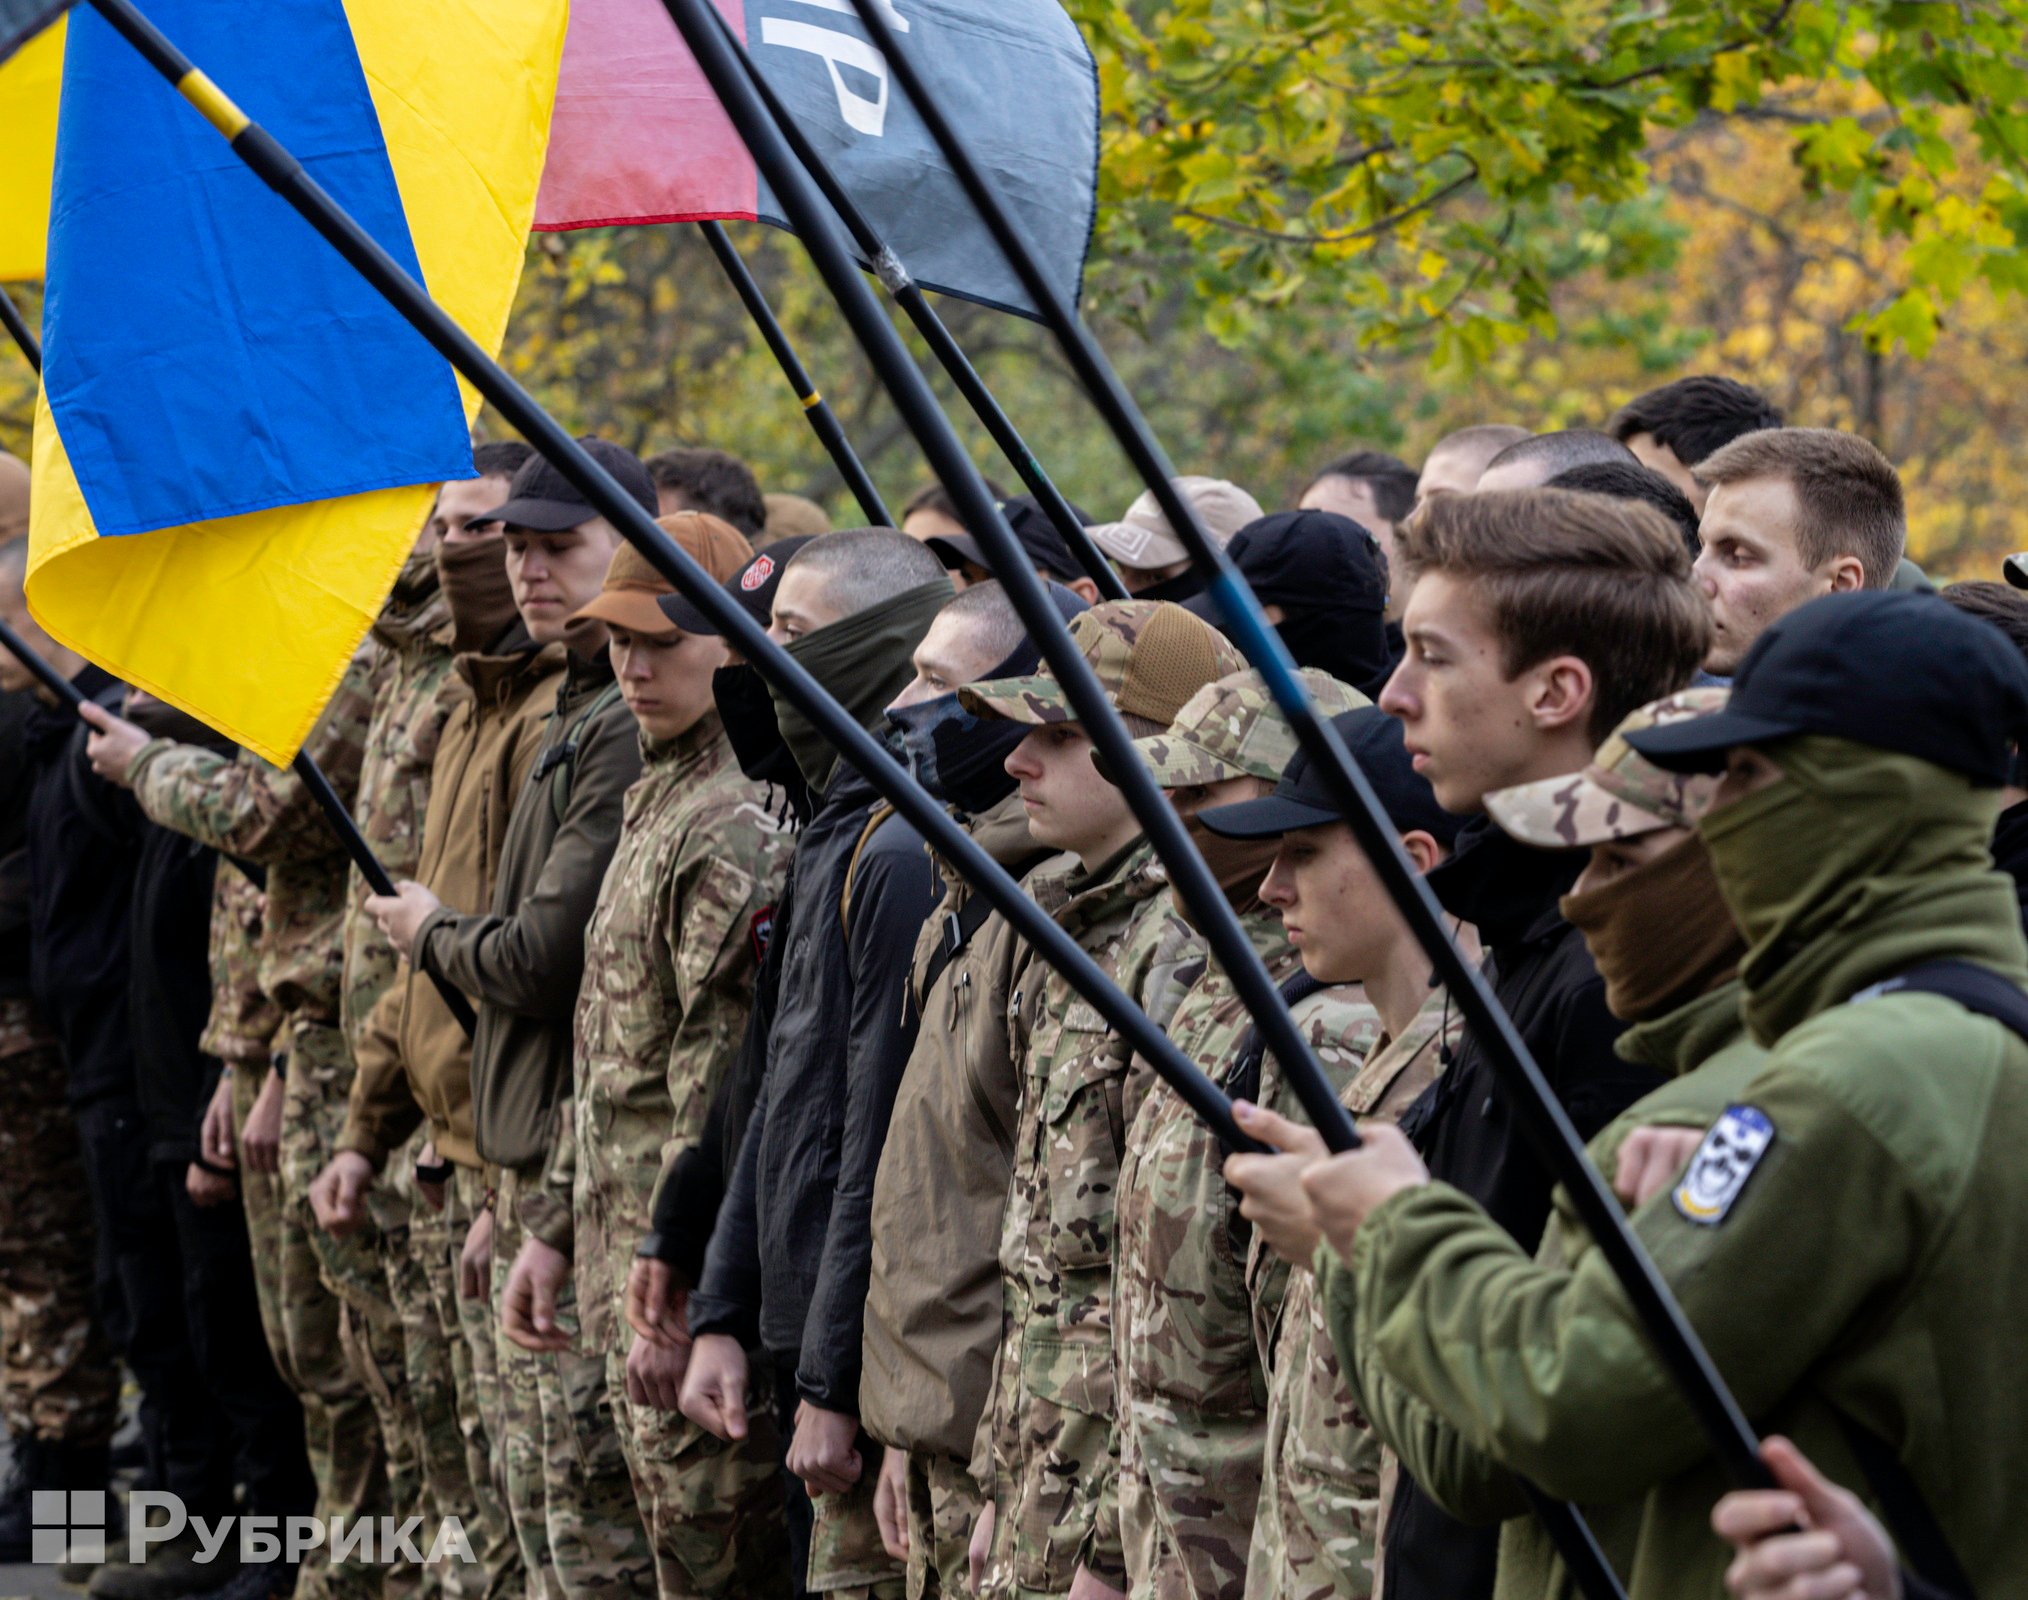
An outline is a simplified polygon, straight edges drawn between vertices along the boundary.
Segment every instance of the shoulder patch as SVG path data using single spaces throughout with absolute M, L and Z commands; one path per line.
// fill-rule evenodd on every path
M 764 960 L 772 935 L 776 911 L 775 905 L 771 904 L 754 912 L 750 920 L 749 933 L 753 954 L 757 965 Z
M 1774 1126 L 1765 1114 L 1752 1106 L 1732 1105 L 1725 1110 L 1704 1137 L 1673 1195 L 1674 1206 L 1685 1221 L 1704 1226 L 1715 1226 L 1722 1222 L 1776 1136 Z

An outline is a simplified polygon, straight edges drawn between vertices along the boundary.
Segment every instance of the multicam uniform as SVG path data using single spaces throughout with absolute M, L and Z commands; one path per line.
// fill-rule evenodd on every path
M 1130 1106 L 1144 1089 L 1126 1046 L 1059 975 L 1025 946 L 1017 957 L 1009 1008 L 1010 1038 L 1023 1089 L 1001 1253 L 1007 1320 L 988 1409 L 982 1418 L 972 1471 L 997 1507 L 987 1594 L 1017 1596 L 1066 1594 L 1079 1564 L 1110 1583 L 1124 1585 L 1122 1557 L 1101 1494 L 1114 1479 L 1110 1442 L 1115 1401 L 1112 1355 L 1114 1200 Z M 1159 1026 L 1180 996 L 1172 974 L 1201 948 L 1170 907 L 1166 873 L 1144 839 L 1095 872 L 1042 870 L 1029 880 L 1033 897 Z
M 475 1491 L 461 1428 L 452 1353 L 460 1330 L 446 1326 L 431 1288 L 430 1265 L 455 1251 L 449 1212 L 423 1203 L 414 1185 L 414 1159 L 428 1138 L 420 1128 L 406 1148 L 391 1155 L 381 1182 L 367 1194 L 385 1286 L 385 1304 L 362 1313 L 383 1328 L 375 1346 L 400 1352 L 405 1382 L 392 1393 L 415 1460 L 420 1491 L 414 1504 L 397 1506 L 426 1517 L 418 1546 L 427 1549 L 441 1517 L 454 1515 L 469 1523 L 478 1569 L 455 1563 L 429 1575 L 461 1596 L 491 1592 L 500 1562 L 489 1558 L 509 1545 L 504 1507 L 488 1493 L 483 1501 Z M 390 877 L 401 882 L 419 871 L 431 772 L 451 702 L 445 691 L 453 660 L 448 607 L 439 588 L 434 554 L 411 557 L 372 632 L 381 649 L 375 658 L 355 813 L 361 832 Z M 364 904 L 371 890 L 356 864 L 351 871 L 344 931 L 343 1027 L 355 1063 L 366 1058 L 366 1037 L 373 1008 L 394 985 L 400 961 Z M 394 1338 L 384 1325 L 392 1314 Z
M 1258 1322 L 1268 1376 L 1263 1474 L 1246 1565 L 1245 1600 L 1323 1600 L 1367 1595 L 1373 1589 L 1383 1496 L 1383 1451 L 1343 1378 L 1309 1270 L 1292 1270 L 1256 1235 L 1247 1259 L 1248 1282 L 1256 1304 L 1266 1313 Z M 1397 1039 L 1380 1036 L 1340 1097 L 1356 1117 L 1392 1120 L 1421 1094 L 1442 1070 L 1444 1050 L 1462 1031 L 1462 1018 L 1449 1006 L 1446 991 L 1436 989 Z M 1308 1003 L 1325 1010 L 1299 1014 L 1315 1039 L 1317 1024 L 1358 991 L 1331 988 Z M 1266 1286 L 1275 1279 L 1286 1285 L 1276 1307 Z M 1371 1015 L 1363 1001 L 1353 1001 L 1362 1015 Z
M 307 1438 L 322 1516 L 375 1517 L 391 1512 L 389 1442 L 376 1399 L 401 1379 L 400 1365 L 374 1360 L 372 1377 L 358 1364 L 371 1356 L 364 1337 L 349 1338 L 337 1284 L 365 1288 L 382 1284 L 371 1235 L 337 1241 L 316 1228 L 307 1188 L 327 1160 L 343 1116 L 352 1067 L 339 1022 L 346 861 L 328 824 L 297 779 L 246 753 L 233 758 L 157 739 L 137 753 L 126 776 L 150 820 L 268 870 L 259 984 L 285 1018 L 277 1055 L 286 1075 L 280 1182 L 279 1306 L 288 1355 L 281 1368 L 305 1399 Z M 355 656 L 306 746 L 342 797 L 355 791 L 369 707 L 373 650 Z M 321 1546 L 310 1552 L 299 1578 L 311 1595 L 378 1596 L 413 1590 L 419 1579 L 413 1568 L 328 1563 Z
M 764 1413 L 742 1444 L 724 1444 L 678 1414 L 632 1405 L 627 1398 L 624 1296 L 636 1242 L 650 1230 L 652 1193 L 667 1160 L 701 1137 L 708 1105 L 744 1031 L 766 921 L 787 866 L 791 843 L 768 812 L 761 787 L 742 778 L 715 711 L 673 741 L 643 740 L 643 776 L 627 793 L 619 841 L 586 936 L 585 971 L 575 1018 L 573 1137 L 559 1140 L 544 1181 L 555 1204 L 535 1234 L 572 1254 L 584 1345 L 605 1354 L 613 1421 L 654 1551 L 658 1591 L 663 1598 L 758 1595 L 783 1590 L 788 1583 L 779 1440 Z
M 1255 1329 L 1274 1318 L 1287 1285 L 1285 1272 L 1247 1273 L 1246 1225 L 1220 1170 L 1224 1153 L 1217 1137 L 1172 1089 L 1156 1080 L 1132 1125 L 1120 1177 L 1115 1336 L 1120 1389 L 1119 1516 L 1130 1586 L 1136 1595 L 1238 1598 L 1244 1586 L 1266 1430 L 1266 1381 Z M 1195 979 L 1167 1028 L 1178 1048 L 1216 1080 L 1226 1081 L 1254 1026 L 1224 970 L 1201 960 L 1186 975 Z M 1292 1012 L 1325 1071 L 1340 1083 L 1355 1072 L 1380 1030 L 1377 1015 L 1356 988 L 1323 991 L 1298 1002 Z M 1272 911 L 1242 918 L 1251 943 L 1278 984 L 1300 968 Z M 1263 1087 L 1250 1097 L 1273 1104 L 1263 1070 Z

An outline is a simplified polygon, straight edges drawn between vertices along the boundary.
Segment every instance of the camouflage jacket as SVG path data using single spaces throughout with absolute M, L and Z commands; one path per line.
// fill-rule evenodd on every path
M 1268 1364 L 1265 1460 L 1247 1565 L 1245 1600 L 1309 1600 L 1370 1594 L 1378 1569 L 1383 1451 L 1342 1375 L 1310 1271 L 1293 1271 L 1256 1236 L 1249 1251 L 1249 1281 L 1282 1280 L 1288 1285 L 1276 1313 L 1259 1327 Z M 1433 990 L 1399 1039 L 1380 1038 L 1340 1098 L 1356 1116 L 1394 1120 L 1442 1071 L 1444 1044 L 1455 1045 L 1463 1023 L 1441 988 Z M 1347 991 L 1328 989 L 1314 998 L 1320 1002 Z
M 364 733 L 354 817 L 381 864 L 396 882 L 416 876 L 433 763 L 450 704 L 443 691 L 452 667 L 448 606 L 437 585 L 434 559 L 423 559 L 427 581 L 416 581 L 407 570 L 374 626 L 372 634 L 380 646 L 370 680 L 370 712 Z M 393 983 L 399 959 L 364 906 L 371 891 L 356 865 L 348 877 L 348 901 L 343 930 L 343 987 L 340 1010 L 348 1046 L 357 1057 L 363 1031 L 375 1004 Z
M 242 869 L 222 861 L 215 875 L 209 941 L 212 1005 L 199 1048 L 229 1065 L 266 1065 L 282 1016 L 259 982 L 266 894 Z
M 572 1136 L 558 1140 L 543 1182 L 552 1206 L 537 1208 L 525 1197 L 520 1215 L 544 1226 L 541 1236 L 574 1254 L 580 1314 L 591 1346 L 611 1348 L 624 1329 L 623 1300 L 634 1244 L 651 1229 L 651 1202 L 659 1174 L 676 1153 L 701 1137 L 710 1100 L 735 1054 L 746 1025 L 766 918 L 782 883 L 794 840 L 769 815 L 762 788 L 742 776 L 714 712 L 667 744 L 643 740 L 644 775 L 626 792 L 619 840 L 587 931 L 585 970 L 574 1021 Z
M 1244 1584 L 1265 1435 L 1266 1380 L 1256 1329 L 1279 1305 L 1287 1277 L 1277 1273 L 1249 1282 L 1245 1225 L 1221 1171 L 1224 1152 L 1217 1137 L 1168 1086 L 1155 1079 L 1132 1125 L 1120 1179 L 1114 1346 L 1120 1386 L 1117 1515 L 1132 1593 L 1237 1600 Z M 1201 957 L 1178 975 L 1193 981 L 1167 1028 L 1172 1041 L 1214 1080 L 1226 1086 L 1254 1023 L 1224 970 Z M 1297 1002 L 1292 1013 L 1326 1072 L 1341 1086 L 1357 1069 L 1380 1030 L 1377 1015 L 1356 988 L 1318 991 Z M 1273 911 L 1256 911 L 1241 918 L 1252 945 L 1279 986 L 1301 966 Z M 1271 1069 L 1264 1059 L 1256 1099 L 1273 1104 Z
M 972 1471 L 998 1508 L 988 1588 L 1067 1592 L 1078 1564 L 1118 1587 L 1124 1566 L 1100 1499 L 1112 1482 L 1114 1199 L 1130 1111 L 1143 1095 L 1127 1047 L 1053 969 L 1025 945 L 1016 956 L 1009 1003 L 1009 1034 L 1022 1096 L 1000 1255 L 1007 1317 L 988 1407 L 982 1418 Z M 1160 1026 L 1180 994 L 1172 974 L 1201 947 L 1172 909 L 1165 872 L 1144 840 L 1097 873 L 1040 871 L 1029 880 L 1032 895 Z
M 339 1023 L 347 857 L 327 820 L 294 774 L 274 767 L 247 752 L 228 758 L 197 747 L 155 739 L 136 754 L 127 777 L 149 820 L 268 869 L 259 984 L 289 1020 L 335 1026 Z M 377 647 L 370 644 L 352 659 L 305 746 L 348 806 L 356 793 Z

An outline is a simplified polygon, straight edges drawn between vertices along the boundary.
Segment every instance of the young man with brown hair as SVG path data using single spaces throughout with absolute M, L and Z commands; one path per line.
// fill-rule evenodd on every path
M 1712 609 L 1715 631 L 1707 669 L 1729 676 L 1767 625 L 1819 595 L 1890 587 L 1905 550 L 1906 524 L 1901 482 L 1892 464 L 1874 446 L 1856 435 L 1825 429 L 1771 429 L 1745 434 L 1701 462 L 1695 475 L 1707 494 L 1699 527 L 1703 548 L 1693 569 Z
M 1613 415 L 1605 430 L 1626 445 L 1643 465 L 1673 482 L 1701 512 L 1706 492 L 1695 471 L 1699 464 L 1738 437 L 1756 431 L 1783 428 L 1783 413 L 1758 391 L 1734 379 L 1712 374 L 1699 374 L 1679 379 L 1637 396 Z
M 1663 516 L 1640 504 L 1543 489 L 1444 497 L 1428 502 L 1401 534 L 1404 575 L 1413 585 L 1403 620 L 1408 653 L 1379 703 L 1404 724 L 1405 747 L 1446 811 L 1472 814 L 1449 861 L 1429 874 L 1429 884 L 1449 914 L 1476 927 L 1488 952 L 1490 982 L 1582 1136 L 1588 1138 L 1658 1081 L 1651 1070 L 1622 1061 L 1612 1049 L 1622 1026 L 1606 1008 L 1602 983 L 1580 937 L 1557 909 L 1583 862 L 1534 851 L 1505 837 L 1482 816 L 1487 792 L 1578 772 L 1628 711 L 1688 685 L 1709 644 L 1711 622 L 1693 583 L 1682 538 Z M 1444 1075 L 1402 1114 L 1400 1123 L 1435 1173 L 1475 1199 L 1523 1246 L 1532 1251 L 1548 1217 L 1551 1177 L 1521 1139 L 1506 1087 L 1469 1030 Z M 1390 1506 L 1384 1582 L 1393 1600 L 1484 1595 L 1491 1591 L 1497 1539 L 1455 1522 L 1406 1477 Z

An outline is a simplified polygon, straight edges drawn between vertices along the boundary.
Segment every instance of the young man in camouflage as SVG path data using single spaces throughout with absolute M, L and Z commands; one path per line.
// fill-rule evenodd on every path
M 1127 1577 L 1118 1541 L 1102 1524 L 1093 1496 L 1111 1479 L 1114 1197 L 1130 1111 L 1142 1090 L 1127 1050 L 1090 1006 L 1024 944 L 1010 980 L 1009 1033 L 1022 1099 L 1000 1255 L 1007 1318 L 989 1402 L 979 1427 L 972 1470 L 987 1499 L 973 1547 L 990 1594 L 1027 1597 L 1118 1592 Z M 960 702 L 977 715 L 1022 723 L 1032 729 L 1007 760 L 1037 842 L 1074 853 L 1076 865 L 1030 878 L 1033 896 L 1159 1025 L 1180 995 L 1167 979 L 1197 944 L 1169 907 L 1164 873 L 1125 799 L 1092 765 L 1090 741 L 1052 672 L 965 685 Z M 1103 602 L 1071 621 L 1070 633 L 1118 713 L 1137 737 L 1163 732 L 1193 693 L 1242 667 L 1236 651 L 1208 625 L 1168 601 Z
M 1261 1469 L 1265 1384 L 1255 1326 L 1273 1321 L 1285 1283 L 1280 1273 L 1249 1283 L 1242 1223 L 1220 1171 L 1221 1143 L 1181 1097 L 1147 1070 L 1145 1095 L 1129 1126 L 1118 1183 L 1114 1323 L 1116 1480 L 1094 1494 L 1102 1531 L 1119 1537 L 1132 1594 L 1192 1600 L 1237 1596 L 1243 1586 Z M 1339 1084 L 1355 1073 L 1379 1026 L 1357 989 L 1322 992 L 1304 978 L 1280 917 L 1259 895 L 1274 843 L 1231 839 L 1203 827 L 1201 810 L 1264 797 L 1296 751 L 1294 736 L 1257 673 L 1244 670 L 1199 690 L 1163 734 L 1137 741 L 1138 750 L 1180 813 L 1269 974 L 1282 989 L 1320 1062 Z M 1222 968 L 1200 952 L 1176 976 L 1188 988 L 1166 1027 L 1171 1040 L 1229 1094 L 1260 1098 L 1264 1062 L 1253 1020 Z M 1366 703 L 1364 695 L 1318 670 L 1301 673 L 1306 690 L 1326 716 Z
M 365 1221 L 364 1197 L 379 1172 L 421 1128 L 434 1155 L 452 1170 L 441 1186 L 443 1232 L 410 1236 L 436 1321 L 449 1345 L 460 1441 L 478 1520 L 470 1530 L 481 1571 L 464 1575 L 488 1595 L 516 1593 L 524 1583 L 522 1554 L 501 1490 L 504 1414 L 497 1355 L 498 1330 L 487 1293 L 461 1293 L 460 1261 L 475 1229 L 483 1263 L 490 1262 L 489 1183 L 473 1142 L 469 1038 L 433 983 L 404 962 L 362 1030 L 345 1131 L 312 1193 L 322 1224 L 340 1232 Z M 443 639 L 453 654 L 450 672 L 439 689 L 441 720 L 414 876 L 446 905 L 475 908 L 490 904 L 511 808 L 533 767 L 565 669 L 568 651 L 560 642 L 537 647 L 519 618 L 506 570 L 505 547 L 495 525 L 465 521 L 446 527 L 433 557 L 449 617 Z M 472 503 L 480 511 L 498 503 L 498 481 L 490 498 Z
M 431 771 L 450 704 L 443 692 L 453 665 L 453 631 L 435 557 L 442 540 L 462 534 L 473 515 L 501 502 L 513 473 L 531 452 L 520 443 L 497 443 L 474 449 L 475 479 L 443 484 L 432 512 L 373 629 L 379 645 L 354 815 L 367 842 L 390 877 L 408 877 L 418 870 Z M 450 1230 L 445 1212 L 417 1191 L 416 1160 L 426 1140 L 420 1132 L 393 1159 L 392 1178 L 367 1200 L 388 1301 L 398 1318 L 404 1364 L 404 1420 L 413 1430 L 425 1523 L 417 1544 L 428 1549 L 441 1518 L 453 1515 L 471 1524 L 476 1550 L 494 1544 L 477 1501 L 459 1423 L 451 1344 L 437 1311 L 424 1261 L 444 1258 Z M 351 870 L 345 925 L 341 1018 L 355 1062 L 364 1062 L 370 1014 L 394 981 L 399 958 L 366 908 L 370 889 L 356 864 Z M 487 1575 L 454 1562 L 434 1576 L 460 1595 L 486 1593 Z
M 970 1594 L 969 1540 L 983 1503 L 968 1467 L 1003 1327 L 998 1245 L 1011 1171 L 1018 1088 L 1007 1035 L 1006 1008 L 1015 942 L 1010 926 L 939 856 L 944 895 L 916 944 L 906 1001 L 923 1020 L 901 1081 L 875 1181 L 860 1403 L 867 1430 L 886 1446 L 876 1510 L 888 1552 L 908 1562 L 910 1600 Z M 975 717 L 959 705 L 956 689 L 967 681 L 1030 675 L 1041 658 L 1001 584 L 990 580 L 968 586 L 941 610 L 914 654 L 915 678 L 888 709 L 891 736 L 919 781 L 951 810 L 981 847 L 1018 879 L 1055 854 L 1033 840 L 1005 758 L 1028 731 L 1023 724 Z M 1068 618 L 1085 605 L 1061 588 L 1051 591 Z
M 560 1252 L 573 1263 L 583 1339 L 589 1350 L 605 1352 L 607 1386 L 627 1477 L 654 1552 L 657 1592 L 665 1600 L 724 1600 L 783 1592 L 788 1584 L 778 1440 L 763 1426 L 736 1443 L 714 1439 L 676 1409 L 689 1344 L 630 1337 L 623 1300 L 636 1242 L 650 1229 L 652 1195 L 667 1158 L 700 1137 L 707 1108 L 745 1027 L 756 969 L 791 845 L 764 803 L 764 789 L 740 774 L 712 699 L 712 674 L 727 658 L 722 639 L 675 628 L 657 602 L 671 586 L 629 546 L 620 548 L 599 595 L 577 616 L 604 624 L 620 691 L 640 730 L 643 776 L 627 793 L 620 837 L 586 935 L 586 962 L 575 1022 L 573 1111 L 543 1179 L 557 1215 L 571 1226 L 526 1240 L 521 1258 L 539 1270 L 545 1255 Z M 721 583 L 749 564 L 752 547 L 728 522 L 702 512 L 679 512 L 660 519 L 678 543 Z
M 568 646 L 565 677 L 527 782 L 514 799 L 488 913 L 461 913 L 412 880 L 369 902 L 384 931 L 422 976 L 444 978 L 477 1002 L 471 1081 L 476 1152 L 499 1173 L 495 1194 L 492 1269 L 504 1414 L 502 1433 L 509 1506 L 531 1584 L 566 1597 L 652 1593 L 652 1561 L 621 1463 L 601 1354 L 569 1345 L 576 1318 L 566 1270 L 550 1278 L 539 1315 L 532 1280 L 509 1281 L 523 1238 L 559 1225 L 540 1188 L 570 1089 L 570 1025 L 582 973 L 584 931 L 617 839 L 624 793 L 640 774 L 639 738 L 613 679 L 600 627 L 571 630 L 571 618 L 598 593 L 621 536 L 548 461 L 533 456 L 514 476 L 509 499 L 483 516 L 502 523 L 516 606 L 533 641 Z M 604 440 L 584 445 L 648 513 L 654 511 L 655 489 L 637 458 Z
M 260 985 L 284 1017 L 273 1064 L 283 1079 L 284 1100 L 279 1141 L 281 1312 L 289 1372 L 305 1392 L 307 1438 L 322 1517 L 376 1517 L 394 1510 L 392 1478 L 416 1483 L 412 1458 L 404 1464 L 398 1418 L 381 1410 L 392 1389 L 405 1388 L 397 1327 L 391 1310 L 364 1329 L 356 1307 L 385 1301 L 385 1286 L 371 1236 L 338 1240 L 316 1228 L 308 1191 L 341 1128 L 353 1064 L 341 1026 L 342 940 L 348 864 L 334 831 L 296 777 L 244 752 L 234 758 L 148 736 L 133 724 L 108 715 L 95 720 L 91 751 L 96 771 L 131 788 L 150 820 L 266 870 Z M 371 642 L 352 661 L 304 747 L 348 802 L 356 791 L 377 649 Z M 363 1597 L 412 1592 L 421 1580 L 413 1562 L 391 1567 L 331 1561 L 320 1545 L 306 1556 L 298 1581 L 313 1595 Z
M 1315 1293 L 1298 1157 L 1235 1155 L 1225 1161 L 1224 1176 L 1242 1196 L 1239 1213 L 1252 1228 L 1246 1263 L 1267 1387 L 1257 1503 L 1245 1565 L 1246 1600 L 1366 1596 L 1374 1587 L 1384 1491 L 1391 1469 L 1340 1371 Z M 1299 751 L 1267 799 L 1207 809 L 1197 819 L 1213 834 L 1274 845 L 1276 854 L 1260 891 L 1300 958 L 1311 1006 L 1372 1008 L 1384 1029 L 1340 1093 L 1355 1118 L 1391 1120 L 1433 1082 L 1460 1028 L 1444 990 L 1431 988 L 1431 963 L 1394 908 L 1323 781 Z M 1370 707 L 1338 715 L 1333 725 L 1373 787 L 1410 860 L 1425 872 L 1445 858 L 1458 826 L 1410 763 L 1398 722 Z M 1287 1100 L 1264 1073 L 1257 1104 Z M 1275 1280 L 1286 1285 L 1275 1305 L 1264 1287 Z M 1255 1115 L 1243 1092 L 1240 1115 Z M 1300 1225 L 1293 1241 L 1287 1230 L 1292 1215 Z

